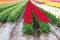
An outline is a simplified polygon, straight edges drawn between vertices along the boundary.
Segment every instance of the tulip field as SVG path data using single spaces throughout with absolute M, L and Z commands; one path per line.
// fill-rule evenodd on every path
M 0 40 L 60 40 L 60 2 L 59 2 L 55 0 L 56 1 L 50 0 L 0 0 Z

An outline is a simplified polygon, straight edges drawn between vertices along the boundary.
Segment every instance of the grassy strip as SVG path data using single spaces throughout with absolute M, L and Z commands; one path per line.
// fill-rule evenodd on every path
M 13 2 L 4 4 L 0 4 L 0 12 L 2 12 L 4 10 L 14 6 L 18 4 L 26 1 L 27 0 L 23 0 L 21 1 Z
M 1 4 L 0 7 L 0 12 L 1 12 L 6 9 L 14 6 L 18 4 L 19 3 L 9 3 L 7 4 Z
M 55 24 L 59 27 L 60 27 L 60 19 L 58 17 L 57 20 Z
M 0 13 L 0 21 L 2 21 L 6 20 L 11 12 L 16 8 L 22 4 L 23 3 L 21 3 L 17 5 L 7 9 Z
M 22 5 L 18 7 L 14 10 L 12 11 L 7 20 L 8 21 L 13 22 L 17 20 L 22 13 L 25 6 L 25 3 L 22 4 Z

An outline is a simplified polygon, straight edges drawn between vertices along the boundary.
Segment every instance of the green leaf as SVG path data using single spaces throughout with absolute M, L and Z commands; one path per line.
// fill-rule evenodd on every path
M 23 31 L 25 34 L 32 35 L 34 30 L 32 27 L 32 24 L 24 24 Z

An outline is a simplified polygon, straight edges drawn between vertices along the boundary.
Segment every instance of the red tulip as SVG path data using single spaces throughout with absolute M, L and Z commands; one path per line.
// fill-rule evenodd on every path
M 32 15 L 31 14 L 32 10 L 30 8 L 30 1 L 28 1 L 26 5 L 26 7 L 24 13 L 24 23 L 26 23 L 31 24 L 32 22 Z
M 40 21 L 48 23 L 46 22 L 50 22 L 49 21 L 46 15 L 39 9 L 33 4 L 31 2 L 32 9 L 34 12 L 36 16 Z

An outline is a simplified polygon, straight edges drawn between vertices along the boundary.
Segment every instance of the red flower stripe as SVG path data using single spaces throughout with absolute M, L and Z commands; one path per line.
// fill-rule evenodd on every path
M 40 21 L 44 21 L 42 22 L 48 23 L 49 21 L 45 14 L 40 10 L 33 4 L 32 5 L 31 1 L 28 1 L 26 5 L 26 7 L 24 13 L 24 23 L 26 23 L 31 24 L 32 22 L 32 13 L 31 15 L 32 10 L 35 11 L 34 12 L 34 13 L 38 19 Z M 32 7 L 32 9 L 31 11 L 31 9 Z M 30 8 L 30 7 L 31 7 L 31 8 Z
M 26 7 L 24 13 L 24 23 L 26 23 L 31 24 L 32 22 L 32 15 L 31 14 L 32 10 L 30 8 L 30 1 L 28 1 L 26 5 Z
M 34 12 L 37 18 L 41 21 L 48 23 L 49 21 L 46 15 L 39 9 L 33 4 L 31 2 L 32 10 L 34 10 Z

